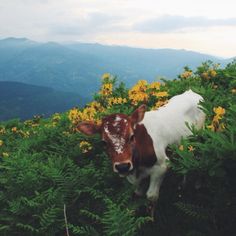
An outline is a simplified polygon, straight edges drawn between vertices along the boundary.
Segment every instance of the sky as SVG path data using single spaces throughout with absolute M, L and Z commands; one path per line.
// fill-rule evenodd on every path
M 236 56 L 236 0 L 199 0 L 195 1 L 187 0 L 0 0 L 0 38 L 13 37 L 25 37 L 32 40 L 46 42 L 46 41 L 67 42 L 76 41 L 90 43 L 98 43 L 112 45 L 122 45 L 143 48 L 168 48 L 192 50 L 226 58 Z

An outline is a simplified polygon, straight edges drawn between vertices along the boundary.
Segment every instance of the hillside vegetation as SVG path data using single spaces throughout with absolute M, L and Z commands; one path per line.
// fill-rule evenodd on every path
M 144 80 L 138 81 L 132 88 L 127 89 L 124 83 L 118 84 L 118 79 L 108 74 L 103 74 L 101 89 L 94 97 L 94 101 L 88 104 L 82 109 L 75 108 L 63 114 L 55 114 L 46 120 L 36 116 L 32 119 L 22 122 L 14 119 L 0 124 L 0 235 L 17 235 L 21 236 L 42 235 L 47 236 L 58 235 L 104 235 L 108 236 L 157 235 L 166 236 L 235 235 L 236 203 L 236 74 L 236 61 L 222 69 L 212 63 L 208 62 L 203 64 L 194 72 L 186 67 L 178 78 L 172 81 L 155 82 L 149 83 Z M 205 100 L 202 105 L 207 116 L 205 129 L 199 131 L 193 130 L 193 135 L 176 146 L 170 146 L 171 168 L 163 182 L 155 215 L 155 222 L 151 222 L 145 209 L 146 199 L 132 200 L 133 187 L 125 180 L 113 174 L 110 161 L 106 154 L 98 136 L 88 137 L 81 134 L 77 130 L 78 123 L 84 120 L 99 122 L 104 115 L 114 113 L 121 113 L 131 114 L 141 103 L 146 103 L 150 110 L 157 109 L 168 102 L 168 98 L 192 88 L 192 90 L 202 95 Z
M 17 82 L 0 81 L 0 121 L 16 118 L 19 118 L 24 120 L 32 117 L 37 114 L 47 117 L 52 114 L 56 112 L 61 112 L 65 111 L 74 106 L 78 105 L 82 106 L 89 100 L 84 98 L 77 94 L 66 92 L 56 91 L 51 88 L 26 84 Z

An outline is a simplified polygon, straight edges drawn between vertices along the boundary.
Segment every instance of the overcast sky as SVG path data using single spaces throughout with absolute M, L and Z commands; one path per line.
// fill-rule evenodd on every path
M 66 41 L 95 42 L 105 44 L 125 45 L 134 47 L 153 48 L 166 48 L 187 49 L 224 57 L 231 57 L 236 56 L 236 0 L 198 0 L 194 1 L 188 0 L 0 0 L 0 38 L 11 37 L 26 37 L 33 40 L 40 41 Z

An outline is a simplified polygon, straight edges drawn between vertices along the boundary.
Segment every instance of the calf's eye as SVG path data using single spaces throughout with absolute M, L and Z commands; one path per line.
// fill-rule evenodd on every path
M 105 140 L 101 140 L 101 144 L 104 146 L 107 146 L 107 142 Z

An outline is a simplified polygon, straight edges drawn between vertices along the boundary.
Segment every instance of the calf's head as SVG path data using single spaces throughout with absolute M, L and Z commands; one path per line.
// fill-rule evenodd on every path
M 135 143 L 135 133 L 134 131 L 137 123 L 141 122 L 143 120 L 146 109 L 146 105 L 142 105 L 137 109 L 135 110 L 131 116 L 123 114 L 114 114 L 107 116 L 102 119 L 101 125 L 98 125 L 92 122 L 82 122 L 78 125 L 78 129 L 83 133 L 87 135 L 92 135 L 98 133 L 100 134 L 103 143 L 105 144 L 107 153 L 111 157 L 113 167 L 113 171 L 119 173 L 120 175 L 124 175 L 128 174 L 132 170 L 134 166 L 133 159 L 133 155 Z

